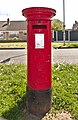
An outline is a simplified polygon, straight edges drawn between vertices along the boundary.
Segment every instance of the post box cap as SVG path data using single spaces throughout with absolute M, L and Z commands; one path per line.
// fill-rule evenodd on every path
M 27 19 L 32 20 L 34 20 L 37 19 L 35 20 L 40 19 L 45 19 L 50 20 L 54 15 L 55 17 L 56 11 L 56 10 L 51 8 L 43 7 L 29 7 L 31 8 L 26 8 L 22 10 L 23 17 L 24 15 Z

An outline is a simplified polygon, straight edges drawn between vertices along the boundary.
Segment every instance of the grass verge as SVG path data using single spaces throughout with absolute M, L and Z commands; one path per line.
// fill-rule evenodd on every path
M 54 49 L 55 48 L 78 48 L 78 43 L 76 42 L 71 42 L 65 43 L 65 45 L 64 47 L 64 43 L 58 43 L 54 42 L 52 44 Z
M 12 42 L 10 43 L 0 43 L 0 48 L 27 48 L 27 43 L 25 42 L 13 42 L 15 43 Z M 70 42 L 65 44 L 65 47 L 63 44 L 65 43 L 59 43 L 53 42 L 52 44 L 53 48 L 74 48 L 72 47 L 77 48 L 78 48 L 78 43 L 76 42 L 71 42 L 73 43 Z
M 15 43 L 10 42 L 12 43 L 0 43 L 0 48 L 27 48 L 27 43 L 25 42 L 13 42 Z
M 8 64 L 3 64 L 1 65 L 0 66 L 0 116 L 3 116 L 9 120 L 26 120 L 26 115 L 24 119 L 24 114 L 23 112 L 25 108 L 26 104 L 26 82 L 27 76 L 26 65 L 20 64 L 12 64 L 6 65 Z M 78 65 L 60 64 L 56 64 L 54 65 L 53 66 L 53 73 L 52 71 L 53 77 L 53 93 L 52 114 L 56 113 L 57 111 L 59 112 L 63 110 L 69 111 L 74 117 L 77 120 L 78 120 Z

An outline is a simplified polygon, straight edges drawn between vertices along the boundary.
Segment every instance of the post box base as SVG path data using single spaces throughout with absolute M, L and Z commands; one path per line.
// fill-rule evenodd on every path
M 50 110 L 52 101 L 51 99 L 52 97 L 52 89 L 44 90 L 38 90 L 40 91 L 36 90 L 33 90 L 27 87 L 27 107 L 29 112 L 37 116 L 42 116 L 46 114 L 44 113 L 46 113 Z

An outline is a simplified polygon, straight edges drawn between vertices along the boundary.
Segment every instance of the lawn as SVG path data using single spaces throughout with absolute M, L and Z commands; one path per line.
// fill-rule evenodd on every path
M 8 120 L 26 120 L 26 118 L 24 119 L 24 114 L 23 112 L 25 108 L 26 110 L 26 86 L 27 74 L 27 70 L 26 65 L 22 64 L 0 64 L 0 116 L 2 116 L 8 119 Z M 53 68 L 53 73 L 52 71 L 53 77 L 52 75 L 53 81 L 52 85 L 53 83 L 52 91 L 53 95 L 52 106 L 52 114 L 56 113 L 57 112 L 61 112 L 63 110 L 70 112 L 75 119 L 78 120 L 78 65 L 60 64 L 54 64 L 52 70 Z

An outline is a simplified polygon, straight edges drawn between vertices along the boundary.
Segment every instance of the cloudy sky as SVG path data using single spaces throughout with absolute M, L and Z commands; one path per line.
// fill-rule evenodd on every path
M 53 18 L 61 19 L 59 20 L 63 21 L 63 0 L 0 0 L 0 20 L 7 20 L 5 19 L 10 18 L 10 20 L 25 20 L 25 19 L 22 15 L 22 9 L 29 7 L 49 7 L 55 9 L 56 9 L 57 13 L 56 11 L 56 16 Z M 71 28 L 73 24 L 75 21 L 75 20 L 78 21 L 78 0 L 65 0 L 65 12 L 66 24 L 66 28 Z

